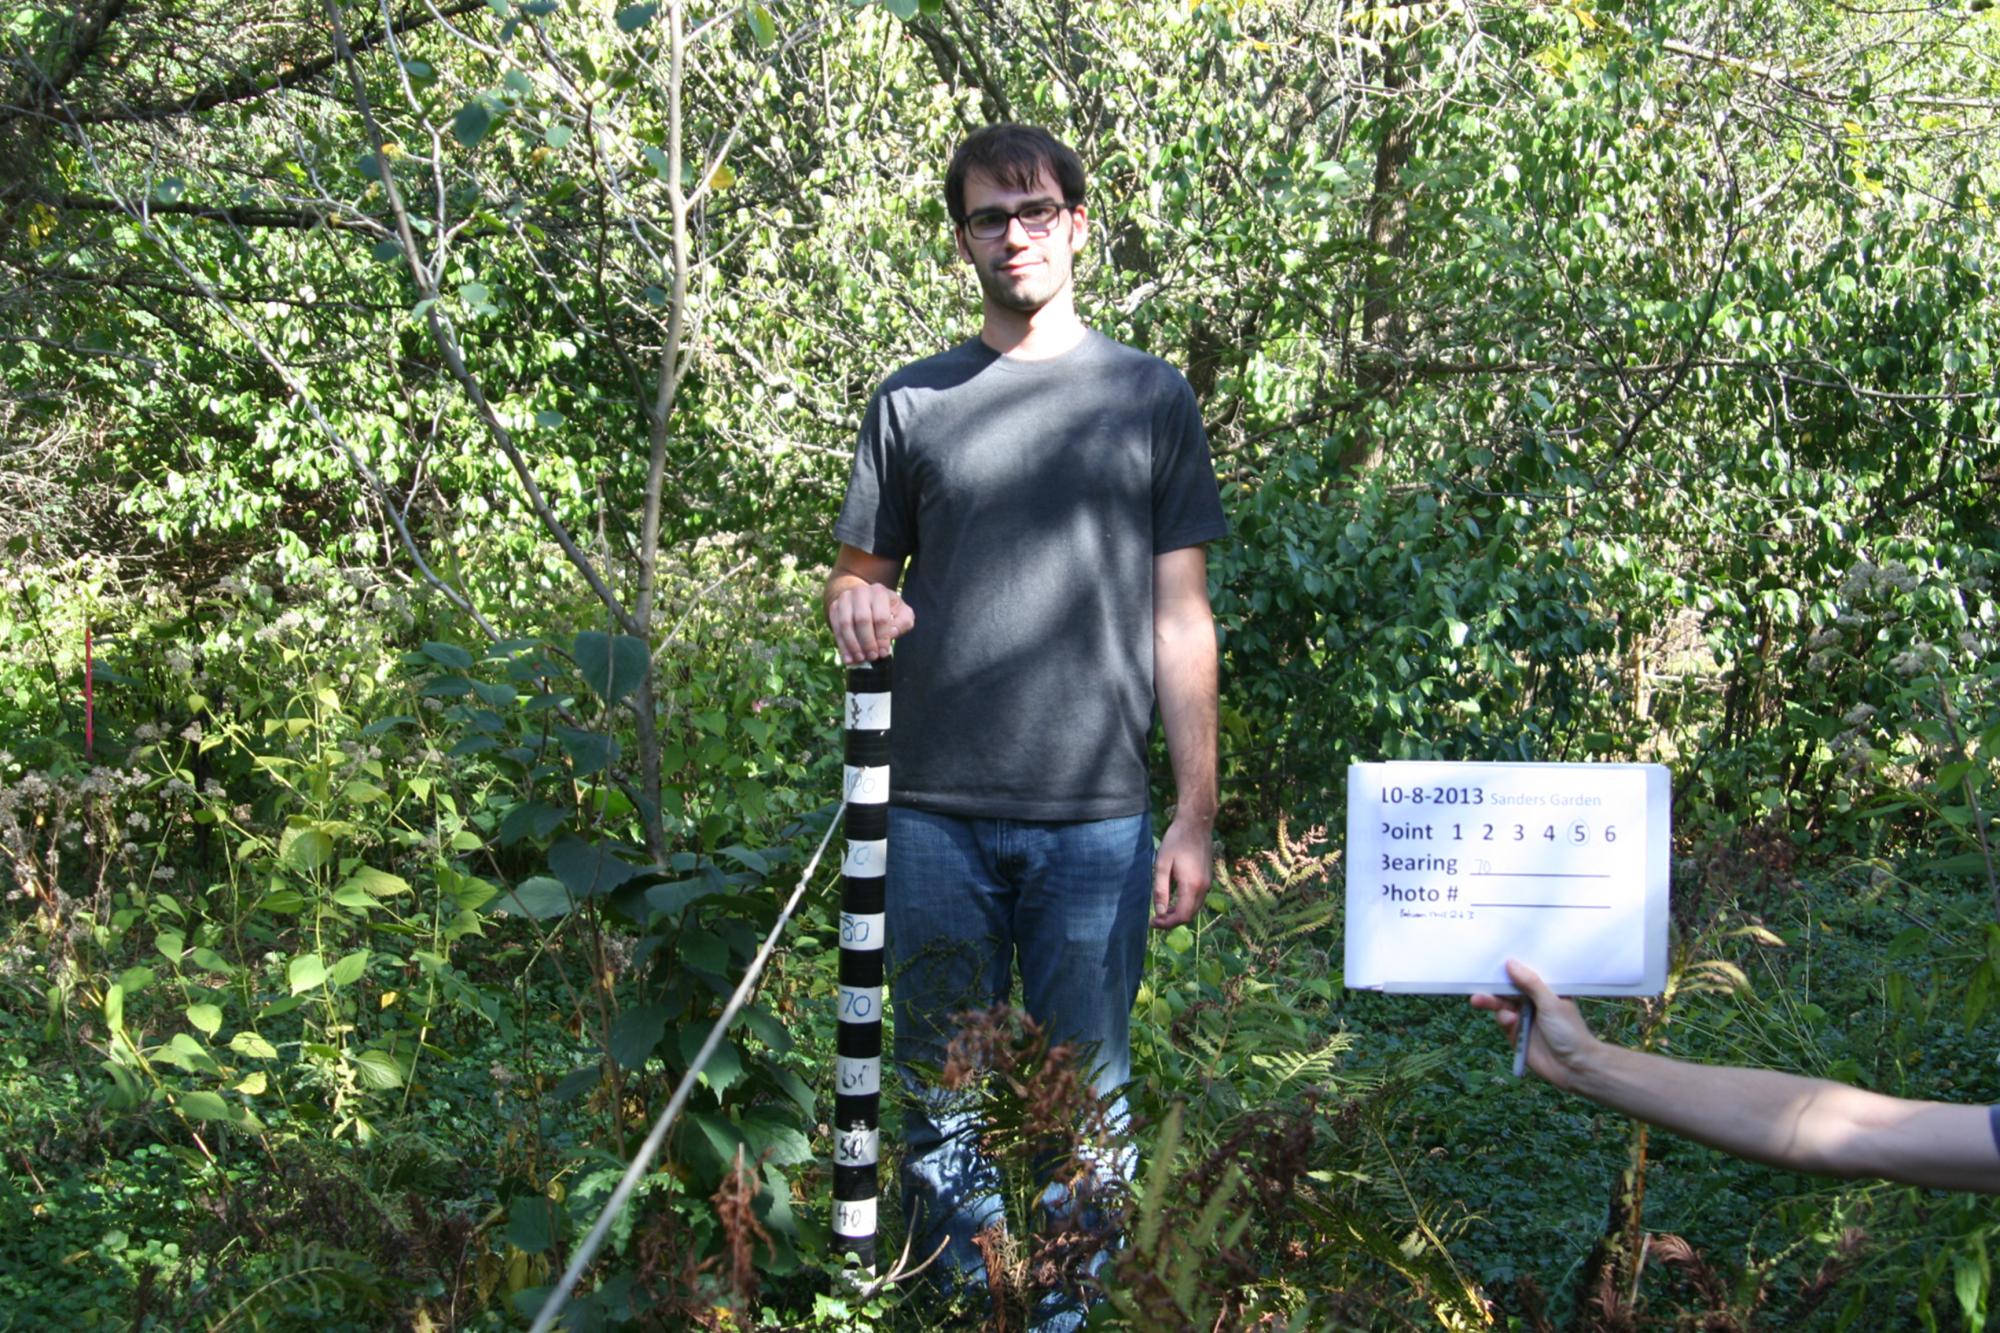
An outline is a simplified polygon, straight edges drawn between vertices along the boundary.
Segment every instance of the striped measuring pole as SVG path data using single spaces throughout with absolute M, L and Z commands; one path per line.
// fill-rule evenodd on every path
M 876 1266 L 880 1094 L 882 1073 L 882 1024 L 891 680 L 889 659 L 848 668 L 844 718 L 845 847 L 841 904 L 835 1112 L 834 1123 L 833 1230 L 837 1253 L 854 1256 L 870 1275 Z

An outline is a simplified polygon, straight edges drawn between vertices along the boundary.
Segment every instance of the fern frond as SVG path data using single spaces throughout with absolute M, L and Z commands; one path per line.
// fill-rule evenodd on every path
M 1297 1081 L 1316 1083 L 1329 1081 L 1340 1056 L 1352 1047 L 1353 1038 L 1345 1032 L 1331 1037 L 1315 1051 L 1284 1051 L 1272 1054 L 1253 1054 L 1250 1058 L 1255 1066 L 1274 1074 L 1278 1088 Z

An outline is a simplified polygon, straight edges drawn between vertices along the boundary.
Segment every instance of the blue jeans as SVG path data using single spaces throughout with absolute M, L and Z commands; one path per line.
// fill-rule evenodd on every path
M 945 1247 L 937 1266 L 946 1285 L 984 1288 L 983 1265 L 972 1237 L 1003 1218 L 996 1171 L 978 1148 L 979 1122 L 972 1094 L 947 1091 L 924 1079 L 912 1065 L 943 1066 L 956 1015 L 1008 1002 L 1016 966 L 1022 981 L 1022 1005 L 1055 1042 L 1074 1043 L 1093 1052 L 1093 1085 L 1104 1094 L 1130 1080 L 1130 1014 L 1142 973 L 1150 915 L 1153 848 L 1149 818 L 1143 814 L 1100 821 L 1050 822 L 963 818 L 892 805 L 888 815 L 887 957 L 895 1018 L 894 1055 L 911 1100 L 903 1119 L 902 1195 L 915 1259 Z M 1125 1153 L 1099 1164 L 1099 1173 L 1129 1179 L 1134 1164 Z M 1067 1197 L 1053 1184 L 1043 1201 L 1059 1211 Z

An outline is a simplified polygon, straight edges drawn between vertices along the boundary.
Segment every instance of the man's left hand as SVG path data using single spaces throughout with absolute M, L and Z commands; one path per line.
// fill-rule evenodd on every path
M 1152 928 L 1164 931 L 1192 920 L 1205 898 L 1212 879 L 1213 853 L 1210 821 L 1178 814 L 1165 832 L 1156 855 L 1153 895 L 1154 912 Z

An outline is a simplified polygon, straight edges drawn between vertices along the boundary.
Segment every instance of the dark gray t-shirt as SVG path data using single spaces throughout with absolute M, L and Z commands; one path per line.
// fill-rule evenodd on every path
M 1147 807 L 1146 742 L 1153 709 L 1153 557 L 1226 535 L 1214 473 L 1192 389 L 1170 364 L 1093 332 L 1059 358 L 1027 362 L 1003 357 L 977 339 L 903 368 L 882 384 L 868 406 L 836 535 L 841 542 L 886 558 L 909 558 L 903 593 L 916 614 L 916 629 L 896 645 L 891 781 L 893 802 L 963 816 L 1044 820 L 1103 819 L 1139 813 Z

